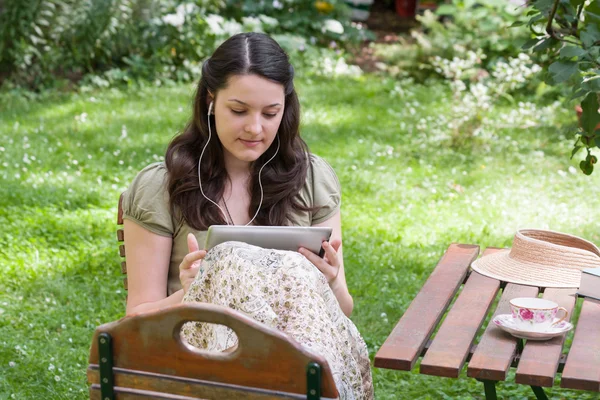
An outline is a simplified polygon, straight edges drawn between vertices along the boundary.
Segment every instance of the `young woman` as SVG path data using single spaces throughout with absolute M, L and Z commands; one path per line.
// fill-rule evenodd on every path
M 367 349 L 355 327 L 348 318 L 354 305 L 345 280 L 341 243 L 340 186 L 334 171 L 323 159 L 311 154 L 299 134 L 300 107 L 293 83 L 294 71 L 285 53 L 277 43 L 267 35 L 256 33 L 242 33 L 226 40 L 204 64 L 194 103 L 193 117 L 182 133 L 169 144 L 164 163 L 152 164 L 140 172 L 125 193 L 123 204 L 128 270 L 128 286 L 127 315 L 187 301 L 204 301 L 228 306 L 283 331 L 326 357 L 334 373 L 342 398 L 368 399 L 373 396 Z M 275 251 L 231 242 L 217 246 L 208 253 L 197 245 L 204 242 L 207 228 L 212 224 L 328 226 L 334 229 L 330 241 L 322 243 L 326 254 L 322 259 L 302 247 L 298 252 Z M 184 326 L 184 337 L 193 345 L 212 350 L 225 350 L 237 344 L 235 337 L 227 328 L 195 323 Z

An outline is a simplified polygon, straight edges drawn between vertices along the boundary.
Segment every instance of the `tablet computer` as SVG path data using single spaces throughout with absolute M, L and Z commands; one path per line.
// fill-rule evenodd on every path
M 208 228 L 204 249 L 208 251 L 213 247 L 221 243 L 228 241 L 238 241 L 265 248 L 283 250 L 298 251 L 299 247 L 303 247 L 322 257 L 324 256 L 324 250 L 322 247 L 322 241 L 328 241 L 332 232 L 332 227 L 275 226 L 247 226 L 225 225 L 213 225 Z

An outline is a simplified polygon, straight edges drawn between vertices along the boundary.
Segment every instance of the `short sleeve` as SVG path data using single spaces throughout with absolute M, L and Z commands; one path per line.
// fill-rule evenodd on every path
M 309 172 L 312 176 L 312 182 L 313 206 L 316 208 L 312 215 L 311 221 L 313 225 L 323 222 L 327 220 L 340 210 L 341 200 L 341 186 L 336 174 L 332 167 L 323 159 L 315 155 L 311 155 L 311 167 Z
M 159 235 L 164 236 L 172 237 L 174 232 L 174 226 L 169 206 L 169 200 L 167 188 L 167 171 L 164 163 L 154 163 L 143 169 L 134 179 L 127 190 L 123 193 L 123 218 L 130 220 L 150 231 Z

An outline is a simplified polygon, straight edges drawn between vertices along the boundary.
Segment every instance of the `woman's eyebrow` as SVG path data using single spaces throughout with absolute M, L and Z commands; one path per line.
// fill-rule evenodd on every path
M 228 99 L 228 101 L 233 101 L 241 104 L 245 106 L 249 106 L 248 104 L 240 100 L 231 98 L 233 99 Z M 281 104 L 279 103 L 276 103 L 269 105 L 264 108 L 270 107 L 281 106 Z

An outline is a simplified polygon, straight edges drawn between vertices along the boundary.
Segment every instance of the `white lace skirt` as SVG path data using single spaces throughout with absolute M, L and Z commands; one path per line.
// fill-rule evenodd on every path
M 185 302 L 203 302 L 221 305 L 237 310 L 260 322 L 284 332 L 301 344 L 321 355 L 329 362 L 341 400 L 367 400 L 373 398 L 373 387 L 367 348 L 355 325 L 345 316 L 323 274 L 301 254 L 295 252 L 266 249 L 238 242 L 226 242 L 210 250 L 201 265 L 200 271 L 183 300 Z M 185 340 L 193 346 L 210 351 L 222 351 L 236 345 L 237 337 L 226 326 L 191 322 L 184 325 L 182 333 Z

